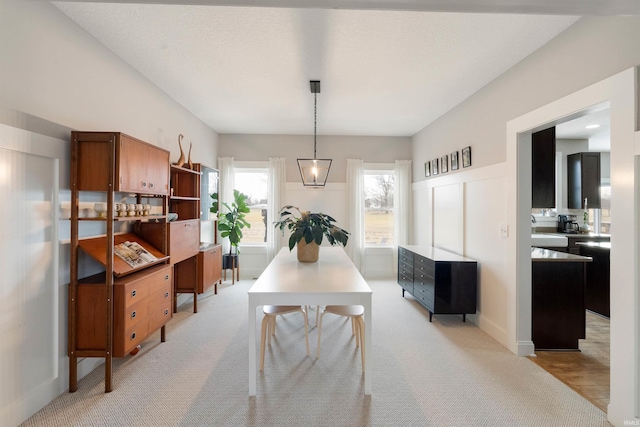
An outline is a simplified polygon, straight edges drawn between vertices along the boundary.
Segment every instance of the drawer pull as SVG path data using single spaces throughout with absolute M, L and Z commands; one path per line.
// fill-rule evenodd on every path
M 136 337 L 136 332 L 134 332 L 131 334 L 131 338 L 129 339 L 134 340 Z
M 165 314 L 164 312 L 165 316 L 169 314 L 169 310 L 167 309 L 165 309 Z
M 167 273 L 165 276 L 165 280 L 169 280 L 169 276 Z
M 133 311 L 131 314 L 131 317 L 132 319 L 135 318 L 137 313 L 135 312 L 137 311 Z
M 147 183 L 146 181 L 142 181 L 141 184 L 142 188 L 146 188 L 147 187 Z
M 151 182 L 150 181 L 149 186 L 152 190 L 154 188 L 154 184 Z
M 131 297 L 135 297 L 137 292 L 135 291 L 137 290 L 133 290 L 131 293 Z
M 165 293 L 164 297 L 167 298 L 169 297 L 169 292 L 165 292 Z

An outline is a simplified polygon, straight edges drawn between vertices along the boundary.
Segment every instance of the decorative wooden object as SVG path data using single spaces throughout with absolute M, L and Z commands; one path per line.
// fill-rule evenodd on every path
M 161 329 L 161 342 L 165 341 L 165 325 L 171 318 L 171 300 L 172 266 L 167 264 L 166 225 L 169 184 L 169 152 L 142 141 L 118 132 L 71 132 L 72 147 L 71 160 L 71 222 L 70 273 L 68 323 L 69 391 L 77 391 L 77 358 L 96 357 L 105 358 L 105 392 L 112 392 L 112 357 L 120 357 L 136 352 L 139 344 L 157 330 Z M 115 216 L 114 196 L 130 197 L 133 192 L 139 205 L 144 197 L 160 206 L 162 214 L 152 216 Z M 132 267 L 115 255 L 114 246 L 124 241 L 137 242 L 157 259 L 140 266 Z M 105 218 L 79 218 L 79 205 L 81 192 L 103 192 L 107 206 Z M 152 244 L 133 231 L 116 235 L 115 224 L 133 224 L 155 220 L 162 226 L 156 243 Z M 104 267 L 103 273 L 79 279 L 79 255 L 80 249 Z M 98 222 L 104 223 L 105 236 L 80 240 L 80 225 Z
M 192 144 L 190 141 L 190 145 L 188 155 L 188 160 L 187 162 L 189 169 L 194 169 L 193 167 L 193 163 L 191 159 L 191 156 Z
M 183 166 L 185 162 L 185 158 L 183 150 L 181 143 L 182 138 L 183 140 L 183 135 L 181 134 L 179 134 L 178 138 L 178 142 L 180 150 L 180 156 L 177 162 L 172 165 L 174 165 L 180 167 L 182 167 Z

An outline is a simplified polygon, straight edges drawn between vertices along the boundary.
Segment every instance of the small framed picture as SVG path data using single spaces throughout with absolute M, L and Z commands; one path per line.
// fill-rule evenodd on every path
M 432 175 L 438 175 L 439 171 L 438 164 L 438 159 L 436 158 L 431 161 L 431 169 Z
M 466 168 L 467 167 L 471 166 L 471 147 L 469 146 L 462 149 L 462 166 Z
M 448 172 L 448 155 L 445 155 L 441 157 L 441 163 L 440 165 L 441 173 L 445 173 Z
M 451 153 L 451 170 L 457 170 L 459 169 L 458 156 L 458 151 L 455 151 Z
M 431 174 L 431 163 L 432 162 L 428 161 L 424 163 L 425 171 L 425 177 L 429 177 Z

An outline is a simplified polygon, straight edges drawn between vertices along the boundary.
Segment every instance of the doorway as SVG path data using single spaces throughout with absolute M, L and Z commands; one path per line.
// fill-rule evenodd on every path
M 608 296 L 609 292 L 609 252 L 606 248 L 586 249 L 594 258 L 594 262 L 587 264 L 587 273 L 590 287 L 585 284 L 585 294 L 589 288 L 589 296 L 585 295 L 585 337 L 578 342 L 579 351 L 536 351 L 535 356 L 530 356 L 531 360 L 605 412 L 610 398 L 610 328 Z M 602 208 L 589 210 L 589 218 L 597 218 L 592 224 L 599 227 L 592 234 L 610 234 L 610 209 L 606 195 L 611 193 L 603 190 L 610 190 L 610 166 L 609 162 L 610 142 L 610 105 L 606 103 L 600 108 L 594 107 L 580 116 L 571 120 L 559 123 L 555 126 L 556 168 L 556 201 L 551 216 L 543 216 L 549 227 L 556 219 L 556 214 L 578 214 L 582 212 L 568 209 L 567 184 L 567 156 L 581 152 L 599 152 L 602 173 L 599 179 L 602 198 Z M 599 294 L 596 296 L 606 302 L 606 311 L 599 300 L 596 305 L 592 300 L 596 297 L 591 286 L 602 292 L 606 289 L 606 298 Z M 532 209 L 532 215 L 540 214 L 540 209 Z M 547 233 L 553 233 L 556 229 L 546 228 Z M 568 248 L 555 248 L 564 253 Z M 581 249 L 580 255 L 584 255 L 585 249 Z M 571 305 L 572 301 L 567 301 L 567 306 Z
M 515 284 L 511 296 L 509 313 L 514 350 L 520 355 L 525 356 L 535 353 L 531 336 L 531 264 L 530 260 L 531 232 L 530 226 L 531 200 L 531 133 L 573 118 L 604 102 L 611 102 L 611 151 L 612 173 L 611 184 L 616 189 L 612 193 L 612 223 L 617 224 L 612 231 L 611 271 L 615 271 L 615 286 L 611 286 L 611 306 L 616 308 L 615 321 L 611 326 L 611 354 L 612 366 L 610 372 L 611 397 L 607 412 L 610 420 L 617 421 L 636 413 L 635 409 L 640 402 L 639 381 L 639 320 L 633 316 L 638 306 L 638 297 L 635 293 L 638 269 L 636 265 L 638 241 L 638 235 L 624 230 L 638 230 L 635 221 L 638 210 L 638 197 L 636 193 L 635 167 L 638 153 L 635 147 L 637 111 L 636 69 L 632 68 L 508 122 L 507 127 L 507 195 L 508 205 L 507 217 L 514 230 L 515 238 L 508 241 L 508 280 Z M 629 372 L 634 374 L 634 380 L 630 383 Z

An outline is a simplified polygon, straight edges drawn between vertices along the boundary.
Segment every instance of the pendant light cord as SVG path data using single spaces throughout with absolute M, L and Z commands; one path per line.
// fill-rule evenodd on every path
M 314 93 L 314 161 L 316 158 L 316 136 L 317 118 L 317 93 Z

